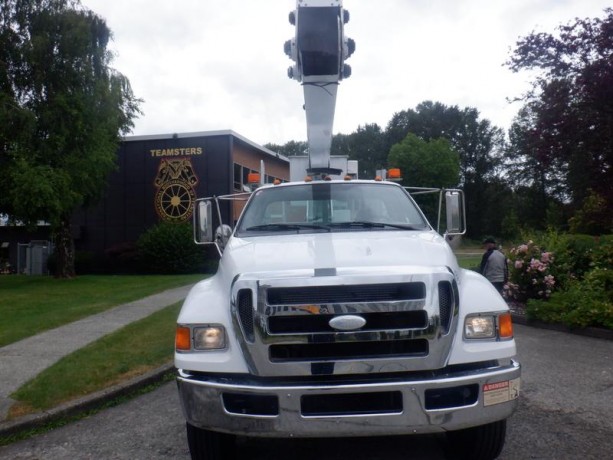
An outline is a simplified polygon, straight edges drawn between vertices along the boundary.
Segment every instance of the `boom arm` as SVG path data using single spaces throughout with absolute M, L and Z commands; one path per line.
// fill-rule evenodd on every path
M 323 173 L 332 172 L 330 165 L 330 153 L 337 88 L 341 79 L 350 77 L 351 69 L 344 61 L 355 51 L 355 41 L 344 36 L 344 25 L 349 19 L 349 12 L 343 9 L 341 0 L 297 0 L 295 10 L 290 13 L 289 18 L 291 24 L 296 26 L 296 36 L 285 43 L 285 52 L 296 63 L 288 69 L 288 76 L 302 83 L 305 103 L 304 108 L 306 113 L 309 162 L 309 171 L 313 173 Z

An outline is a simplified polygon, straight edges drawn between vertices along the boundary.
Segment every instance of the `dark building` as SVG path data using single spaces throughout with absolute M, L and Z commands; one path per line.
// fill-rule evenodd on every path
M 290 179 L 289 159 L 256 144 L 232 131 L 223 131 L 128 137 L 121 143 L 118 153 L 118 169 L 110 175 L 106 192 L 102 200 L 94 206 L 76 213 L 73 222 L 73 234 L 77 251 L 89 253 L 98 261 L 134 243 L 144 231 L 162 220 L 177 222 L 191 220 L 194 200 L 198 197 L 225 195 L 246 190 L 248 173 L 265 171 L 265 182 L 271 182 L 275 179 L 286 181 Z M 33 273 L 39 273 L 30 267 L 44 262 L 28 260 L 34 251 L 28 249 L 34 239 L 34 246 L 44 244 L 35 242 L 51 240 L 48 227 L 40 226 L 35 234 L 28 234 L 23 227 L 0 225 L 0 259 L 7 258 L 12 267 Z M 236 220 L 240 207 L 229 204 L 223 211 L 225 221 Z

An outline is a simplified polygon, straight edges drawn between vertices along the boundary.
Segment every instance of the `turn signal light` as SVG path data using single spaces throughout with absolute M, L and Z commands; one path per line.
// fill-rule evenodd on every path
M 189 351 L 191 348 L 191 337 L 190 328 L 183 326 L 177 326 L 176 330 L 175 341 L 175 349 L 178 351 Z
M 509 339 L 513 338 L 513 331 L 512 318 L 510 313 L 500 315 L 498 318 L 499 323 L 498 328 L 499 326 L 499 335 L 500 339 Z

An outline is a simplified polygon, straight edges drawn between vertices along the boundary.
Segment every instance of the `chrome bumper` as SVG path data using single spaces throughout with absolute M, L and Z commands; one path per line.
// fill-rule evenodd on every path
M 324 437 L 384 435 L 439 432 L 460 429 L 506 419 L 516 408 L 519 388 L 520 364 L 512 360 L 507 365 L 447 374 L 442 377 L 413 380 L 398 380 L 331 384 L 327 383 L 315 384 L 279 385 L 260 383 L 241 384 L 237 377 L 232 379 L 212 376 L 193 376 L 180 370 L 177 382 L 184 415 L 188 423 L 201 428 L 241 435 L 268 437 Z M 463 393 L 471 400 L 468 405 L 457 404 L 456 393 Z M 472 397 L 470 389 L 476 389 Z

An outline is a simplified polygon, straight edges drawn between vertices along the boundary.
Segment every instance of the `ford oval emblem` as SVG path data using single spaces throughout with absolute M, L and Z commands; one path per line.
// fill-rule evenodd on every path
M 363 317 L 354 315 L 341 315 L 343 316 L 338 316 L 331 319 L 328 324 L 334 329 L 341 331 L 351 331 L 359 329 L 363 327 L 366 323 L 366 321 Z

